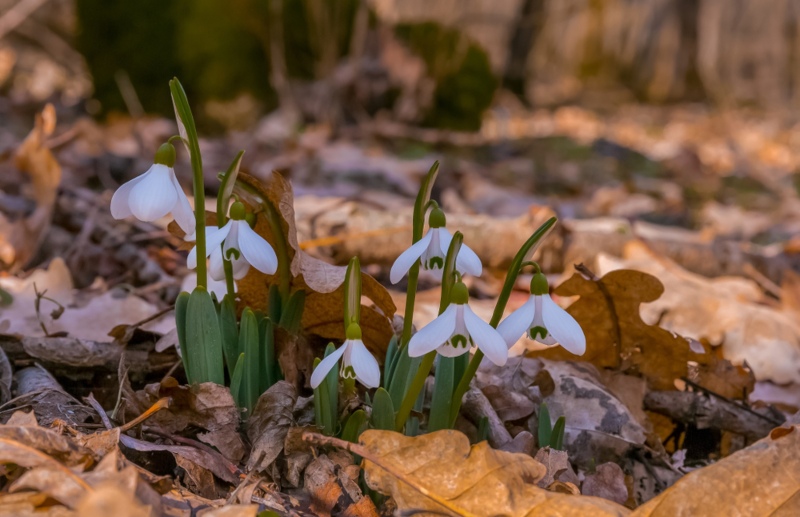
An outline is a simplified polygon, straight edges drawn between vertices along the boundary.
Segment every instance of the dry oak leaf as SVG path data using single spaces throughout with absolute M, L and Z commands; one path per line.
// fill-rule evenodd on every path
M 648 322 L 659 321 L 659 326 L 684 336 L 721 345 L 725 357 L 736 364 L 747 363 L 759 381 L 767 380 L 780 384 L 800 381 L 800 320 L 792 309 L 792 296 L 798 297 L 799 290 L 792 290 L 792 282 L 798 283 L 790 269 L 785 268 L 781 292 L 782 308 L 765 303 L 763 292 L 756 282 L 747 278 L 731 276 L 707 277 L 688 271 L 668 258 L 658 254 L 640 241 L 633 241 L 625 245 L 622 259 L 601 254 L 597 258 L 598 275 L 619 269 L 635 269 L 654 275 L 664 284 L 665 290 L 658 300 L 642 308 L 643 319 Z
M 49 149 L 46 140 L 55 130 L 56 120 L 56 112 L 53 104 L 47 104 L 41 114 L 36 115 L 34 127 L 15 153 L 14 160 L 16 167 L 30 177 L 30 195 L 36 203 L 33 213 L 12 222 L 0 213 L 0 264 L 15 269 L 21 269 L 35 254 L 43 240 L 50 223 L 62 174 L 61 167 Z
M 641 506 L 633 513 L 631 517 L 670 517 L 674 516 L 711 517 L 730 515 L 761 517 L 791 516 L 800 515 L 800 426 L 774 428 L 769 436 L 711 465 L 689 473 L 663 493 Z
M 394 497 L 400 514 L 479 516 L 499 515 L 510 516 L 554 515 L 565 516 L 626 516 L 630 510 L 616 504 L 599 498 L 568 495 L 552 492 L 539 488 L 536 484 L 546 473 L 546 467 L 527 455 L 494 450 L 485 441 L 471 447 L 468 438 L 458 431 L 444 430 L 415 437 L 407 437 L 395 432 L 370 430 L 361 435 L 360 442 L 370 454 L 364 460 L 365 478 L 369 487 Z
M 302 290 L 306 291 L 305 308 L 301 323 L 304 331 L 329 339 L 344 340 L 343 312 L 344 308 L 343 284 L 347 268 L 326 263 L 307 254 L 298 245 L 292 190 L 290 183 L 275 171 L 265 182 L 242 172 L 238 175 L 234 192 L 255 211 L 267 210 L 265 201 L 269 202 L 278 212 L 283 239 L 288 245 L 286 250 L 290 258 L 291 291 Z M 390 318 L 397 310 L 389 292 L 368 274 L 362 273 L 362 294 L 373 302 L 375 306 L 362 306 L 361 321 L 364 342 L 378 356 L 385 354 L 386 347 L 393 334 Z M 242 306 L 265 310 L 270 286 L 279 283 L 280 270 L 274 275 L 266 275 L 252 268 L 250 272 L 237 284 Z M 280 244 L 273 232 L 267 217 L 260 213 L 256 218 L 254 230 L 279 250 Z
M 638 373 L 646 379 L 651 389 L 662 390 L 675 389 L 675 381 L 683 377 L 691 377 L 693 381 L 729 398 L 741 398 L 744 393 L 752 391 L 754 384 L 752 372 L 740 367 L 733 367 L 707 346 L 686 339 L 657 326 L 645 323 L 640 316 L 640 304 L 657 300 L 664 290 L 664 286 L 656 277 L 644 272 L 626 269 L 614 270 L 598 279 L 584 268 L 555 289 L 555 294 L 562 296 L 581 296 L 567 310 L 578 322 L 586 334 L 587 342 L 586 353 L 578 358 L 560 347 L 553 347 L 531 353 L 536 357 L 558 360 L 587 361 L 600 368 L 611 368 L 627 373 Z M 701 346 L 705 353 L 698 353 Z

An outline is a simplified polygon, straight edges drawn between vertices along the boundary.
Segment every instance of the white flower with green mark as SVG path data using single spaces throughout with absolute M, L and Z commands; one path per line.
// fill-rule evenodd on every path
M 469 296 L 468 291 L 464 283 L 459 281 L 454 284 L 451 293 L 451 303 L 444 312 L 433 321 L 413 335 L 409 342 L 408 349 L 409 357 L 419 357 L 435 350 L 441 355 L 447 357 L 454 357 L 467 353 L 473 346 L 477 346 L 489 360 L 499 366 L 503 366 L 506 362 L 508 357 L 508 348 L 500 334 L 491 326 L 478 317 L 468 305 Z
M 347 328 L 345 342 L 335 351 L 323 359 L 313 371 L 310 382 L 312 388 L 316 389 L 341 359 L 342 363 L 340 371 L 341 377 L 355 379 L 368 388 L 377 388 L 380 383 L 380 368 L 377 361 L 368 350 L 361 339 L 362 335 L 360 327 L 357 323 L 351 323 Z
M 498 330 L 509 347 L 513 346 L 524 333 L 531 339 L 546 345 L 551 345 L 559 344 L 569 352 L 576 355 L 583 355 L 586 348 L 586 340 L 583 330 L 573 317 L 553 301 L 550 296 L 547 280 L 544 274 L 537 272 L 531 282 L 531 295 L 528 301 L 511 314 L 498 326 Z
M 192 234 L 195 230 L 195 220 L 193 211 L 186 196 L 177 180 L 173 168 L 175 161 L 175 150 L 171 143 L 164 143 L 156 153 L 154 163 L 147 172 L 122 185 L 113 195 L 110 208 L 112 216 L 117 219 L 122 219 L 132 215 L 142 221 L 151 222 L 161 218 L 171 213 L 177 223 L 185 233 Z
M 277 256 L 271 245 L 253 230 L 245 219 L 245 206 L 240 202 L 236 202 L 230 208 L 230 219 L 222 228 L 212 227 L 206 227 L 206 257 L 210 256 L 209 269 L 210 276 L 217 281 L 225 278 L 223 259 L 223 255 L 231 261 L 234 278 L 238 280 L 244 277 L 252 266 L 263 273 L 270 275 L 276 272 L 278 264 Z M 197 251 L 196 247 L 191 250 L 187 259 L 187 267 L 193 269 L 197 267 Z
M 429 218 L 429 230 L 423 237 L 400 255 L 393 264 L 390 273 L 390 279 L 393 284 L 401 280 L 417 260 L 421 260 L 421 267 L 431 273 L 440 280 L 443 272 L 445 258 L 452 239 L 450 232 L 445 228 L 446 220 L 444 212 L 438 208 L 434 208 L 431 212 Z M 456 269 L 459 273 L 480 276 L 482 272 L 482 264 L 477 254 L 466 245 L 462 245 L 456 261 Z

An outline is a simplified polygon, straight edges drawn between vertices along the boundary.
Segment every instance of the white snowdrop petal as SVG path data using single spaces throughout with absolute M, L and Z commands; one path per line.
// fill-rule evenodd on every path
M 509 348 L 514 345 L 517 341 L 530 327 L 534 319 L 535 313 L 535 305 L 532 295 L 524 304 L 517 309 L 498 325 L 497 330 Z
M 271 245 L 262 237 L 252 230 L 247 222 L 243 220 L 234 222 L 238 227 L 238 246 L 244 258 L 251 265 L 263 273 L 270 275 L 277 271 L 278 261 L 276 254 Z
M 410 357 L 418 357 L 436 349 L 450 338 L 455 329 L 456 323 L 456 316 L 457 304 L 451 304 L 445 311 L 430 323 L 424 327 L 411 337 L 408 347 L 408 352 Z
M 465 307 L 464 314 L 464 319 L 468 330 L 473 341 L 489 360 L 499 366 L 503 366 L 507 362 L 508 356 L 508 346 L 497 330 L 492 327 L 476 315 L 469 307 Z
M 399 282 L 417 260 L 420 258 L 427 248 L 432 238 L 430 229 L 422 238 L 407 249 L 395 260 L 390 272 L 390 279 L 393 284 Z
M 542 295 L 542 315 L 545 326 L 550 334 L 563 348 L 576 355 L 584 355 L 586 348 L 586 339 L 582 329 L 575 319 L 552 300 L 549 294 Z
M 249 271 L 251 265 L 243 258 L 231 261 L 232 263 L 233 276 L 235 280 L 239 280 L 245 277 Z
M 130 209 L 129 202 L 130 193 L 134 186 L 136 185 L 145 178 L 149 171 L 125 183 L 119 187 L 112 197 L 110 208 L 112 216 L 116 219 L 122 219 L 133 215 Z
M 212 279 L 219 281 L 221 281 L 225 279 L 223 260 L 221 249 L 218 247 L 212 251 L 210 256 L 208 272 Z
M 210 256 L 212 252 L 219 249 L 221 245 L 231 231 L 232 225 L 232 221 L 228 221 L 221 229 L 213 226 L 206 227 L 206 256 Z
M 171 212 L 177 201 L 177 194 L 170 179 L 169 168 L 164 165 L 155 164 L 141 181 L 132 188 L 129 195 L 129 204 L 131 212 L 140 220 L 151 222 L 165 216 Z
M 361 340 L 353 340 L 350 344 L 351 349 L 350 354 L 350 363 L 354 370 L 358 380 L 368 388 L 375 388 L 379 386 L 380 382 L 380 368 L 378 362 L 369 351 Z
M 341 357 L 347 349 L 347 343 L 323 359 L 314 370 L 311 377 L 310 382 L 311 387 L 315 389 L 320 385 L 330 371 L 334 368 Z
M 195 218 L 193 210 L 189 202 L 187 197 L 178 181 L 173 169 L 171 167 L 169 170 L 170 179 L 176 192 L 177 200 L 172 210 L 172 214 L 176 222 L 187 235 L 195 233 Z
M 477 277 L 482 274 L 482 264 L 480 259 L 474 251 L 465 244 L 461 246 L 456 262 L 457 269 L 461 272 L 469 274 Z

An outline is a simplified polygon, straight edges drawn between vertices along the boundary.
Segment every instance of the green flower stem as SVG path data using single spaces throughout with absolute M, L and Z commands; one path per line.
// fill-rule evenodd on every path
M 221 184 L 217 199 L 217 207 L 216 211 L 217 223 L 218 228 L 222 228 L 226 223 L 226 216 L 232 192 L 240 166 L 244 151 L 239 151 L 226 172 L 220 176 Z M 225 275 L 227 292 L 231 300 L 235 300 L 235 286 L 231 261 L 223 254 L 223 267 Z M 220 245 L 224 250 L 224 243 Z
M 233 274 L 232 263 L 228 260 L 223 257 L 223 266 L 226 282 L 226 286 L 227 294 L 232 298 L 230 299 L 235 300 L 235 287 Z
M 412 237 L 412 245 L 419 241 L 423 236 L 425 214 L 431 202 L 430 197 L 433 185 L 438 175 L 439 164 L 437 160 L 432 166 L 423 181 L 414 205 Z M 411 336 L 413 317 L 420 265 L 419 259 L 409 270 L 406 303 L 403 329 L 399 345 L 399 352 L 403 352 Z M 435 206 L 439 206 L 434 202 Z
M 557 217 L 552 217 L 538 228 L 520 249 L 515 257 L 509 270 L 490 322 L 491 327 L 496 328 L 501 320 L 523 263 L 528 256 L 532 255 L 538 242 L 547 234 L 557 221 Z M 454 393 L 451 408 L 450 422 L 452 427 L 455 423 L 460 410 L 463 396 L 469 388 L 470 382 L 475 375 L 484 355 L 479 348 L 474 354 L 465 371 Z
M 184 89 L 177 78 L 173 78 L 169 84 L 178 119 L 178 124 L 183 126 L 185 130 L 185 142 L 189 150 L 193 177 L 193 187 L 196 223 L 195 233 L 196 237 L 196 249 L 198 258 L 197 265 L 197 283 L 199 287 L 207 288 L 208 281 L 206 261 L 205 206 L 204 176 L 197 132 L 192 113 Z
M 403 399 L 395 420 L 395 427 L 398 432 L 402 431 L 413 407 L 423 388 L 436 356 L 436 350 L 425 355 Z M 455 266 L 457 257 L 463 242 L 463 235 L 457 231 L 453 235 L 444 263 L 441 299 L 439 312 L 440 316 L 450 304 L 450 292 L 454 283 L 454 279 L 457 274 Z
M 267 207 L 267 211 L 268 221 L 275 240 L 275 249 L 278 260 L 279 291 L 284 304 L 289 299 L 292 275 L 291 274 L 291 262 L 288 251 L 289 246 L 280 223 L 281 217 L 276 207 L 270 201 L 266 201 L 262 204 Z

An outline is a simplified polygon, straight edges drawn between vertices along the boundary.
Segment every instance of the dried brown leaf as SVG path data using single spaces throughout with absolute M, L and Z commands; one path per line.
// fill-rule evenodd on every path
M 486 514 L 515 516 L 540 515 L 585 516 L 628 516 L 629 510 L 600 498 L 570 496 L 541 489 L 535 485 L 546 473 L 546 468 L 528 455 L 492 450 L 485 441 L 470 447 L 468 437 L 456 431 L 440 431 L 416 437 L 407 437 L 395 432 L 369 430 L 361 435 L 360 441 L 370 456 L 364 463 L 368 486 L 394 497 L 400 512 L 422 512 L 443 515 L 477 516 Z
M 302 324 L 307 331 L 327 339 L 344 339 L 343 315 L 344 301 L 342 287 L 347 267 L 328 264 L 307 254 L 298 245 L 291 184 L 277 172 L 273 172 L 264 182 L 241 172 L 238 176 L 235 192 L 252 207 L 260 207 L 263 199 L 270 201 L 280 213 L 281 229 L 288 243 L 288 253 L 291 260 L 292 290 L 306 290 L 306 301 Z M 365 344 L 377 354 L 382 356 L 393 333 L 389 318 L 395 313 L 396 307 L 388 291 L 369 275 L 362 272 L 362 294 L 373 302 L 376 306 L 362 306 L 362 330 Z M 252 269 L 247 276 L 237 283 L 242 305 L 263 310 L 268 299 L 269 286 L 278 283 L 278 275 L 266 275 Z M 274 245 L 276 241 L 266 217 L 262 214 L 256 218 L 255 231 Z
M 612 271 L 600 278 L 591 278 L 577 272 L 554 291 L 561 296 L 581 296 L 567 309 L 585 331 L 587 339 L 586 353 L 578 358 L 559 347 L 533 352 L 534 356 L 550 359 L 587 361 L 601 368 L 610 368 L 625 372 L 637 373 L 646 378 L 651 388 L 660 390 L 675 389 L 675 382 L 683 377 L 690 377 L 701 386 L 712 385 L 722 395 L 732 398 L 741 398 L 743 394 L 752 390 L 754 383 L 752 372 L 736 367 L 729 368 L 720 364 L 723 360 L 706 346 L 705 353 L 695 353 L 689 341 L 655 325 L 647 325 L 640 316 L 640 304 L 657 300 L 665 289 L 660 281 L 652 275 L 639 271 L 623 269 Z
M 694 517 L 714 517 L 722 515 L 744 515 L 758 517 L 800 515 L 800 426 L 775 428 L 770 436 L 709 466 L 693 471 L 682 478 L 669 489 L 637 509 L 632 515 L 636 517 L 664 517 L 678 515 L 690 515 Z
M 247 465 L 248 470 L 256 469 L 262 471 L 268 468 L 277 458 L 284 448 L 284 443 L 289 430 L 293 423 L 293 416 L 292 412 L 297 396 L 294 386 L 286 381 L 279 381 L 259 397 L 252 415 L 247 421 L 246 428 L 248 437 L 253 445 Z

